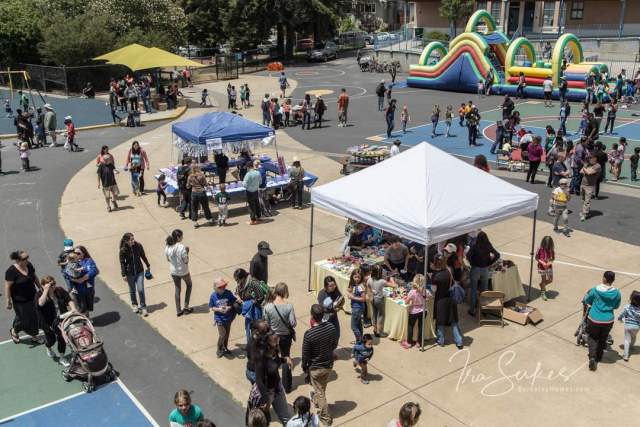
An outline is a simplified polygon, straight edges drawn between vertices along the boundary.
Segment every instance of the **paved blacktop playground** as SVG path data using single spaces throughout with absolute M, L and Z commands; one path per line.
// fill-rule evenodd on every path
M 328 388 L 328 398 L 337 426 L 386 425 L 405 401 L 418 401 L 425 412 L 421 425 L 442 426 L 539 425 L 541 413 L 554 414 L 548 425 L 592 425 L 612 423 L 626 425 L 640 415 L 634 401 L 622 397 L 633 395 L 640 373 L 640 357 L 633 356 L 628 364 L 620 361 L 621 326 L 614 326 L 615 345 L 609 349 L 597 373 L 588 372 L 586 350 L 575 346 L 573 333 L 581 317 L 580 299 L 588 288 L 599 282 L 604 269 L 616 270 L 624 301 L 638 285 L 638 246 L 576 230 L 570 238 L 556 238 L 555 280 L 549 301 L 541 301 L 534 281 L 532 304 L 544 313 L 544 321 L 536 326 L 510 323 L 506 328 L 480 327 L 461 307 L 460 314 L 466 349 L 458 353 L 452 344 L 443 348 L 430 344 L 426 352 L 404 350 L 393 340 L 376 341 L 376 353 L 370 365 L 371 384 L 362 386 L 348 359 L 348 350 L 342 350 Z M 114 250 L 122 233 L 129 230 L 142 242 L 154 268 L 154 280 L 147 282 L 147 303 L 154 308 L 148 317 L 138 321 L 147 322 L 243 405 L 249 393 L 241 347 L 245 340 L 242 321 L 235 321 L 232 327 L 230 345 L 234 357 L 217 360 L 215 353 L 216 332 L 206 305 L 214 277 L 223 276 L 233 284 L 231 276 L 236 267 L 246 268 L 259 240 L 268 240 L 275 251 L 269 262 L 271 281 L 288 283 L 298 322 L 298 337 L 309 327 L 309 308 L 316 296 L 307 291 L 309 209 L 293 210 L 288 206 L 277 206 L 277 215 L 255 228 L 247 225 L 246 209 L 243 200 L 233 201 L 228 228 L 204 227 L 197 230 L 179 219 L 173 210 L 157 207 L 154 196 L 133 198 L 125 176 L 118 177 L 123 195 L 120 210 L 107 214 L 99 190 L 87 191 L 87 182 L 93 182 L 96 168 L 92 162 L 71 179 L 61 200 L 60 221 L 65 233 L 90 248 L 101 269 L 101 278 L 126 303 L 129 293 L 121 279 Z M 172 304 L 174 290 L 163 254 L 164 238 L 174 227 L 184 230 L 184 241 L 190 248 L 194 314 L 176 319 Z M 523 281 L 527 281 L 531 232 L 531 218 L 520 217 L 486 228 L 495 248 L 518 265 Z M 298 128 L 277 132 L 279 152 L 287 159 L 298 155 L 306 169 L 320 176 L 319 184 L 339 178 L 339 164 L 327 158 L 324 153 L 307 148 L 291 136 L 301 134 Z M 316 211 L 314 261 L 336 254 L 343 238 L 344 219 Z M 156 166 L 170 162 L 169 138 L 170 126 L 165 125 L 139 138 Z M 309 391 L 299 366 L 302 339 L 294 343 L 294 391 L 287 397 L 289 402 Z M 245 75 L 234 84 L 248 82 L 256 94 L 277 92 L 276 79 Z M 340 132 L 374 130 L 369 127 L 336 128 L 334 120 L 331 131 L 312 130 L 307 134 L 341 145 Z M 349 349 L 352 336 L 348 328 L 349 316 L 339 314 L 343 330 L 339 347 Z M 223 101 L 226 82 L 206 85 L 219 106 Z M 551 232 L 551 225 L 543 219 L 541 204 L 536 240 Z M 239 111 L 253 121 L 261 117 L 257 107 Z M 112 150 L 118 162 L 126 153 L 127 143 Z M 200 87 L 184 93 L 197 99 Z M 198 115 L 202 111 L 192 110 L 184 118 Z M 272 147 L 260 151 L 273 156 Z
M 454 118 L 450 137 L 446 136 L 444 120 L 440 121 L 435 132 L 436 136 L 432 138 L 432 126 L 431 122 L 415 126 L 409 126 L 406 133 L 402 132 L 397 113 L 396 126 L 390 139 L 384 134 L 379 134 L 366 138 L 371 142 L 389 144 L 397 139 L 401 141 L 403 146 L 410 147 L 426 141 L 452 154 L 462 157 L 472 158 L 479 154 L 485 155 L 489 161 L 495 160 L 495 156 L 489 152 L 495 139 L 496 121 L 501 120 L 501 107 L 480 111 L 482 119 L 479 126 L 480 134 L 477 142 L 480 146 L 473 147 L 468 145 L 468 128 L 460 126 L 457 117 L 457 109 L 460 104 L 453 104 Z M 619 109 L 613 134 L 602 134 L 598 137 L 608 149 L 621 137 L 625 137 L 629 143 L 626 152 L 626 160 L 623 164 L 623 168 L 619 182 L 621 184 L 640 186 L 640 181 L 631 182 L 630 177 L 628 157 L 632 154 L 634 148 L 640 146 L 640 116 L 635 110 Z M 526 129 L 544 138 L 546 131 L 546 125 L 551 125 L 557 130 L 560 124 L 558 116 L 559 102 L 554 102 L 554 107 L 546 108 L 541 100 L 528 100 L 518 102 L 516 108 L 521 114 L 521 125 Z M 580 104 L 572 104 L 571 116 L 567 123 L 568 138 L 575 138 L 580 121 Z M 500 103 L 503 98 L 495 96 L 490 99 Z M 473 95 L 469 99 L 477 103 L 478 97 Z M 440 105 L 443 118 L 446 105 Z M 603 120 L 601 131 L 606 123 Z M 482 97 L 486 104 L 487 98 Z
M 26 90 L 25 93 L 29 98 L 31 107 L 35 104 L 36 108 L 42 107 L 46 103 L 50 103 L 57 113 L 58 127 L 62 129 L 64 116 L 71 115 L 77 128 L 112 123 L 110 110 L 104 99 L 85 99 L 78 97 L 68 97 L 53 95 L 42 94 L 42 98 L 36 91 L 32 91 L 31 96 Z M 10 91 L 6 89 L 0 89 L 0 101 L 2 101 L 2 115 L 0 119 L 0 135 L 11 134 L 15 134 L 16 130 L 13 121 L 13 117 L 8 118 L 4 110 L 4 100 L 11 98 L 12 104 L 13 115 L 20 107 L 18 101 L 17 93 L 14 89 L 13 98 L 10 95 Z
M 0 385 L 0 394 L 3 403 L 0 407 L 0 425 L 13 427 L 32 426 L 66 426 L 70 427 L 103 426 L 151 427 L 158 425 L 121 381 L 100 386 L 91 394 L 83 392 L 79 381 L 66 382 L 62 380 L 60 365 L 48 358 L 43 358 L 43 351 L 36 350 L 26 343 L 15 345 L 9 340 L 0 343 L 0 370 L 2 374 Z

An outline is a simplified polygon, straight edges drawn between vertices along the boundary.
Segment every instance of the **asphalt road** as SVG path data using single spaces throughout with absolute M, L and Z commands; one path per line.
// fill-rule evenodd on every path
M 182 387 L 193 392 L 193 398 L 202 408 L 205 414 L 221 426 L 243 426 L 244 411 L 231 397 L 171 344 L 135 314 L 103 283 L 98 281 L 95 292 L 100 301 L 96 303 L 93 319 L 99 334 L 105 341 L 105 348 L 111 362 L 120 373 L 120 378 L 160 425 L 165 425 L 168 414 L 173 407 L 173 394 Z M 26 173 L 21 171 L 16 148 L 3 140 L 2 158 L 3 171 L 10 173 L 0 177 L 0 194 L 1 226 L 0 253 L 6 257 L 4 264 L 8 267 L 10 250 L 27 249 L 39 275 L 50 274 L 62 282 L 56 262 L 64 237 L 59 225 L 58 210 L 62 194 L 67 183 L 82 167 L 95 158 L 101 145 L 115 146 L 124 141 L 154 128 L 157 124 L 139 128 L 110 128 L 78 134 L 79 145 L 87 148 L 81 153 L 68 153 L 61 148 L 32 150 L 31 164 L 38 170 Z M 6 310 L 3 295 L 0 313 L 0 340 L 9 339 L 8 332 L 14 312 Z M 44 347 L 33 350 L 42 352 L 42 358 L 46 357 Z
M 343 58 L 323 64 L 304 64 L 287 68 L 287 76 L 298 81 L 298 87 L 290 94 L 295 101 L 303 98 L 305 92 L 312 90 L 333 91 L 323 96 L 327 102 L 328 110 L 325 115 L 326 121 L 321 129 L 302 130 L 299 126 L 285 129 L 288 134 L 308 147 L 335 157 L 344 156 L 348 147 L 365 143 L 373 144 L 365 138 L 386 132 L 383 113 L 378 111 L 375 87 L 383 78 L 388 85 L 391 77 L 387 74 L 361 72 L 354 58 Z M 580 205 L 577 196 L 569 204 L 573 212 L 570 218 L 570 226 L 576 229 L 640 246 L 640 229 L 638 225 L 638 198 L 607 192 L 606 185 L 601 192 L 602 200 L 592 201 L 593 217 L 584 223 L 579 222 L 578 214 Z M 399 108 L 408 105 L 411 118 L 410 127 L 428 122 L 434 105 L 438 103 L 443 110 L 446 105 L 453 104 L 455 112 L 460 103 L 472 100 L 482 112 L 496 109 L 502 101 L 501 97 L 495 96 L 479 99 L 475 94 L 447 92 L 410 88 L 402 84 L 406 79 L 406 70 L 395 79 L 399 86 L 393 90 L 393 97 L 397 99 Z M 514 173 L 507 181 L 540 194 L 538 220 L 551 221 L 547 213 L 550 190 L 543 184 L 532 185 L 524 183 L 524 177 Z M 337 128 L 337 96 L 343 86 L 350 96 L 349 125 L 345 128 Z M 465 184 L 455 182 L 455 176 L 452 176 L 452 187 Z M 540 174 L 538 179 L 546 181 L 547 175 Z M 264 73 L 276 78 L 278 73 Z M 399 111 L 396 115 L 396 127 L 399 120 Z M 629 193 L 638 193 L 630 188 Z

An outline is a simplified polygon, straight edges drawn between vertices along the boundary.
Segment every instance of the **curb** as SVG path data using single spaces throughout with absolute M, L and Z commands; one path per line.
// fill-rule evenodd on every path
M 176 109 L 174 114 L 170 116 L 149 119 L 142 122 L 143 124 L 148 123 L 160 121 L 170 120 L 174 120 L 180 117 L 187 111 L 188 107 L 186 106 L 181 106 Z M 120 124 L 106 123 L 108 124 L 101 124 L 93 125 L 77 128 L 76 129 L 77 132 L 94 130 L 99 129 L 113 127 L 120 127 Z M 4 134 L 0 136 L 0 140 L 11 139 L 16 139 L 18 134 Z

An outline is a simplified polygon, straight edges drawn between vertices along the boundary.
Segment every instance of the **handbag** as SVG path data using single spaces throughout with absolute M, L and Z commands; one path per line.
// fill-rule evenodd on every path
M 274 308 L 280 319 L 283 322 L 287 328 L 293 341 L 296 341 L 296 332 L 294 328 L 291 325 L 288 320 L 285 320 L 277 308 L 278 307 L 274 304 L 273 303 Z
M 449 291 L 449 295 L 452 300 L 455 304 L 460 304 L 464 301 L 466 294 L 464 288 L 458 283 L 454 283 L 451 287 L 451 283 L 453 280 L 451 272 L 449 270 L 449 277 L 450 281 L 449 282 L 450 286 Z
M 144 275 L 146 280 L 150 280 L 153 279 L 153 276 L 150 269 L 146 269 Z

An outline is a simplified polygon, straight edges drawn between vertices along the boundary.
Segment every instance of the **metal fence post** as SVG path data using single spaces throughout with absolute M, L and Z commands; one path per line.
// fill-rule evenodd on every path
M 45 73 L 44 68 L 40 68 L 41 72 L 41 76 L 43 91 L 46 95 L 47 90 L 46 87 L 46 77 Z
M 62 68 L 64 77 L 65 95 L 66 96 L 68 97 L 69 95 L 68 85 L 67 74 L 66 66 L 62 64 Z

